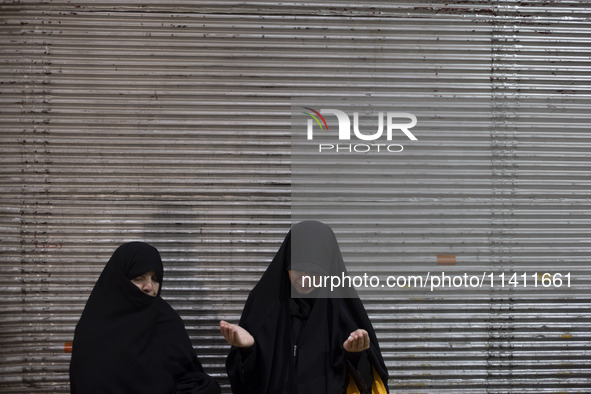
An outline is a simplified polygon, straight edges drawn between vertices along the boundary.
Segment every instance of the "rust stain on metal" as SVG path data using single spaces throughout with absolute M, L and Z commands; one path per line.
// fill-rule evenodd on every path
M 437 255 L 437 264 L 440 265 L 455 265 L 456 263 L 456 256 L 454 255 Z

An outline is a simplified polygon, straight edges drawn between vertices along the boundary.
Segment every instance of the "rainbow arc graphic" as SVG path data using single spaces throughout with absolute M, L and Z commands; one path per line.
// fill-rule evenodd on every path
M 307 112 L 302 112 L 305 114 L 313 118 L 320 127 L 321 130 L 323 130 L 323 123 L 327 131 L 328 127 L 326 122 L 323 116 L 317 111 L 312 108 L 308 107 L 301 107 L 307 110 L 312 112 L 313 113 Z M 321 122 L 322 119 L 322 124 Z

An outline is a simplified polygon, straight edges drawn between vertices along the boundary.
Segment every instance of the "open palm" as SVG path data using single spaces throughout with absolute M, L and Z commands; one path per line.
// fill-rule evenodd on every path
M 250 347 L 254 345 L 254 339 L 250 333 L 246 330 L 238 325 L 229 323 L 222 320 L 220 323 L 220 330 L 223 335 L 228 343 L 232 346 L 244 348 Z

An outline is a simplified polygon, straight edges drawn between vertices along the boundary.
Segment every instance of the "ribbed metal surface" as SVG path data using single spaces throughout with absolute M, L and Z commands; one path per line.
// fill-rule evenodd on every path
M 335 198 L 329 185 L 319 183 L 316 206 L 304 210 L 304 216 L 325 218 L 334 225 L 349 263 L 358 268 L 367 262 L 390 262 L 381 272 L 407 273 L 442 270 L 458 272 L 570 272 L 578 287 L 540 290 L 507 287 L 456 292 L 381 291 L 364 295 L 364 302 L 376 328 L 391 375 L 392 392 L 586 392 L 591 390 L 589 259 L 590 254 L 589 147 L 591 8 L 584 2 L 562 1 L 375 2 L 359 3 L 200 2 L 188 1 L 4 2 L 0 7 L 0 91 L 2 214 L 0 219 L 2 303 L 0 393 L 67 392 L 69 354 L 63 352 L 92 286 L 115 246 L 127 240 L 144 239 L 160 248 L 167 268 L 163 295 L 183 317 L 205 368 L 220 379 L 229 394 L 223 363 L 228 349 L 216 331 L 219 318 L 237 321 L 247 295 L 277 249 L 291 222 L 290 116 L 292 100 L 315 96 L 389 99 L 418 115 L 417 144 L 408 145 L 373 196 L 363 191 Z M 376 222 L 389 225 L 378 239 L 389 239 L 389 247 L 363 242 L 377 235 L 370 230 Z M 327 179 L 331 167 L 312 166 L 308 179 Z

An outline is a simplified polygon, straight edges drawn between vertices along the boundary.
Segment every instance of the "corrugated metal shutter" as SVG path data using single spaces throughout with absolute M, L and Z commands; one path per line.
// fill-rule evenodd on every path
M 269 262 L 290 225 L 290 104 L 299 98 L 324 96 L 385 98 L 405 105 L 418 115 L 417 144 L 410 145 L 393 167 L 379 204 L 370 199 L 344 220 L 345 203 L 316 211 L 334 225 L 350 264 L 361 266 L 375 220 L 398 223 L 387 234 L 397 252 L 388 256 L 397 274 L 453 261 L 458 272 L 490 266 L 490 272 L 570 272 L 578 287 L 537 290 L 510 287 L 428 295 L 391 291 L 365 295 L 365 304 L 376 327 L 392 377 L 390 386 L 393 392 L 589 392 L 590 377 L 589 217 L 589 53 L 591 8 L 583 1 L 514 1 L 318 3 L 140 1 L 58 2 L 19 1 L 0 5 L 2 190 L 1 247 L 2 318 L 0 392 L 67 392 L 69 354 L 63 353 L 92 285 L 115 247 L 126 240 L 143 239 L 160 248 L 167 268 L 164 296 L 183 316 L 205 368 L 220 379 L 229 393 L 223 365 L 227 348 L 216 331 L 219 318 L 237 320 L 247 294 Z

